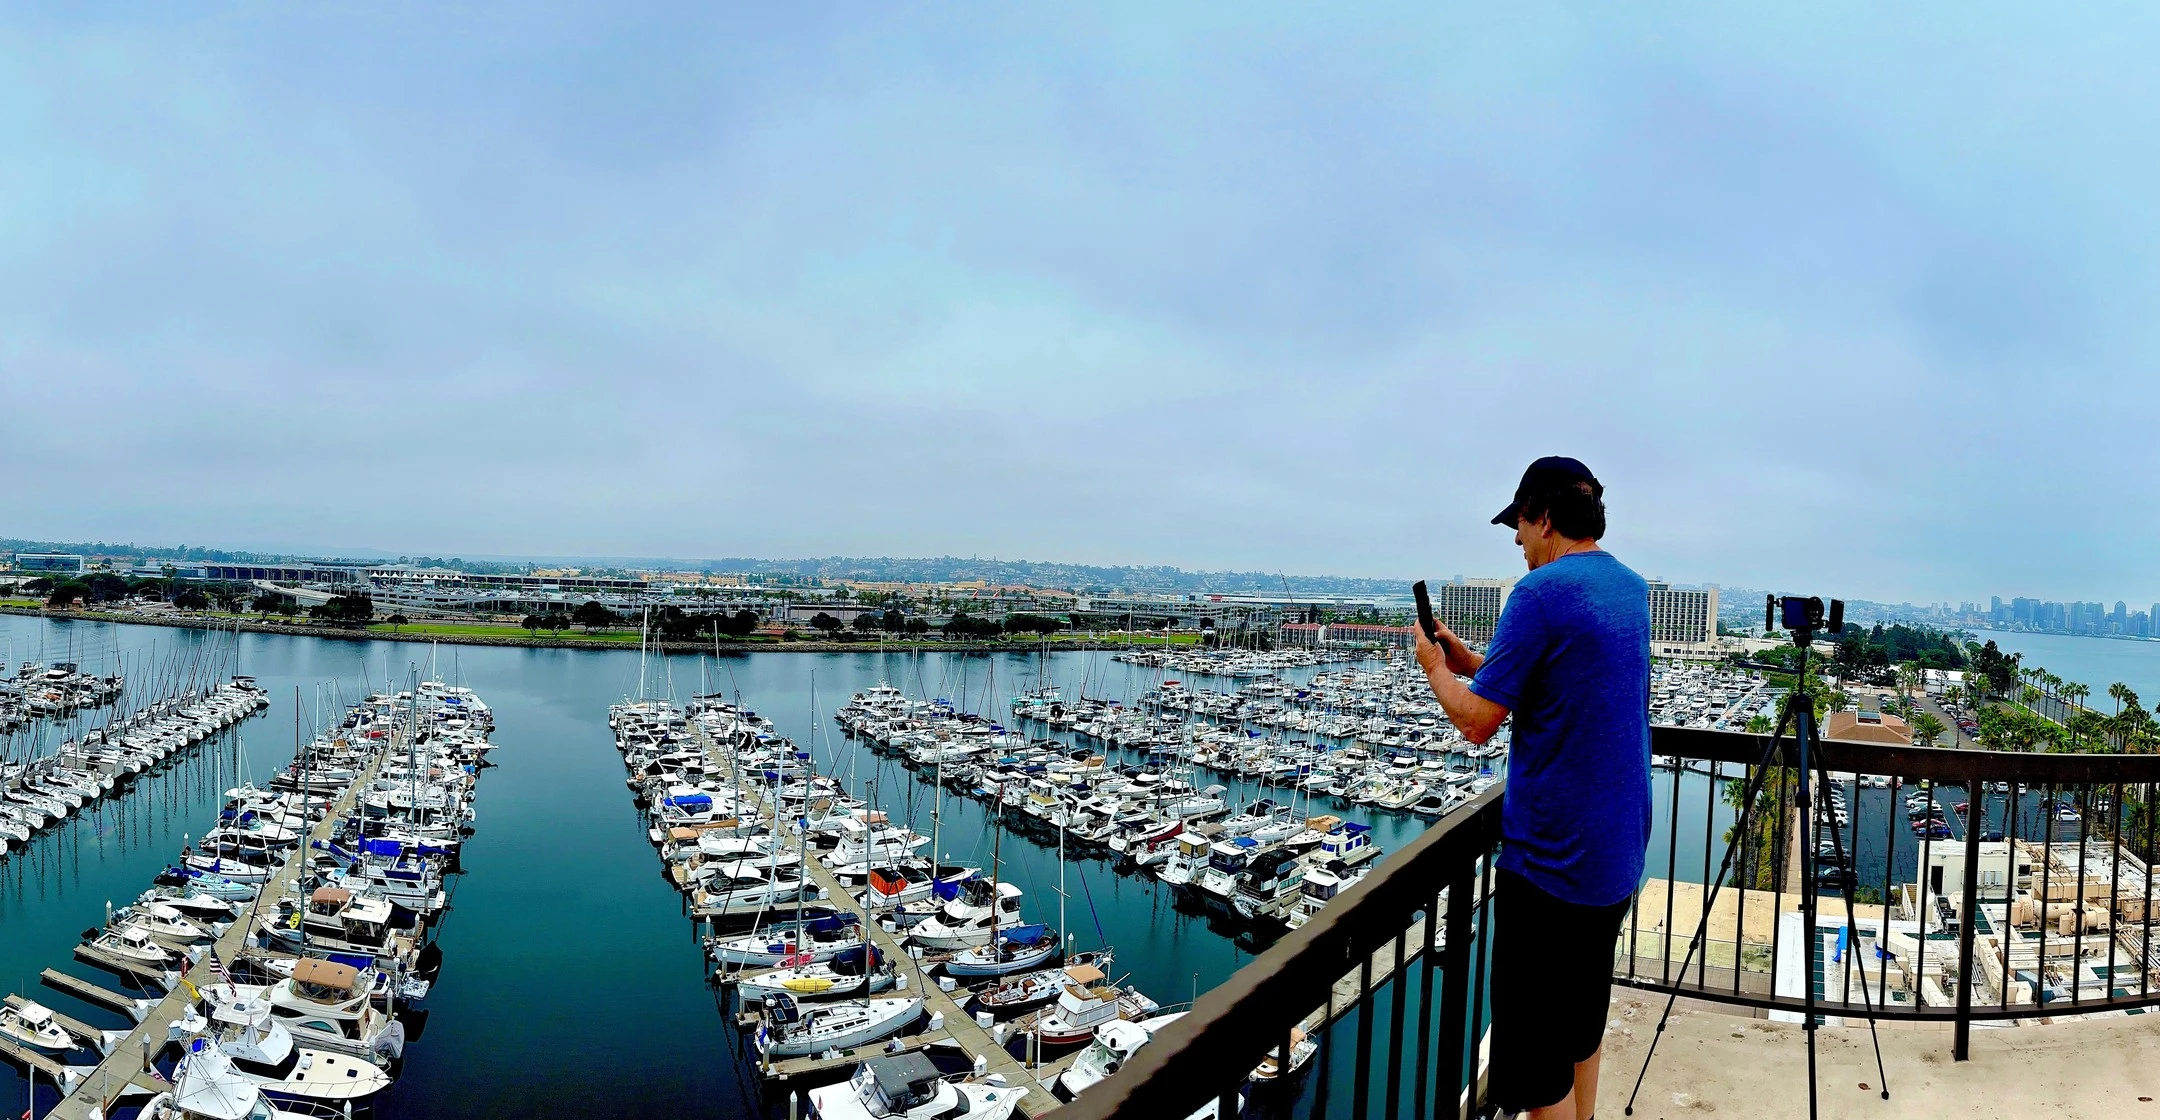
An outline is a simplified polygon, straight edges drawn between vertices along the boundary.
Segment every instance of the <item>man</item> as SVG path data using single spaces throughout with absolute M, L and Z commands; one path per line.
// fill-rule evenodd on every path
M 1632 895 L 1641 883 L 1651 824 L 1648 745 L 1649 619 L 1646 582 L 1598 546 L 1606 527 L 1601 484 L 1581 462 L 1546 456 L 1527 469 L 1512 501 L 1492 522 L 1513 527 L 1529 571 L 1509 596 L 1485 655 L 1475 653 L 1442 624 L 1437 645 L 1418 632 L 1416 654 L 1436 696 L 1462 735 L 1482 745 L 1512 713 L 1514 721 L 1502 815 L 1502 846 L 1496 873 L 1489 1097 L 1494 1106 L 1539 1120 L 1583 1120 L 1594 1113 L 1615 943 Z

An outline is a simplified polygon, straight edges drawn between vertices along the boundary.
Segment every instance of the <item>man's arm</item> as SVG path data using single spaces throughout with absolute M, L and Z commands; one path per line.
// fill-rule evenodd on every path
M 1442 645 L 1432 643 L 1419 626 L 1411 626 L 1415 635 L 1417 659 L 1435 696 L 1459 732 L 1472 743 L 1482 745 L 1490 739 L 1510 713 L 1508 708 L 1475 693 L 1458 678 L 1458 674 L 1471 675 L 1481 668 L 1485 658 L 1471 651 L 1442 624 L 1438 624 Z

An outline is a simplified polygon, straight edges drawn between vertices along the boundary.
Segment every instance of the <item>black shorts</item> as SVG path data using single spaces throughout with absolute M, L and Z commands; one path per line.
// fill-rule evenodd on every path
M 1574 1066 L 1598 1051 L 1606 1025 L 1616 942 L 1631 899 L 1600 908 L 1565 902 L 1509 870 L 1496 871 L 1491 970 L 1491 1035 L 1488 1097 L 1491 1104 L 1511 1112 L 1556 1105 L 1573 1087 Z

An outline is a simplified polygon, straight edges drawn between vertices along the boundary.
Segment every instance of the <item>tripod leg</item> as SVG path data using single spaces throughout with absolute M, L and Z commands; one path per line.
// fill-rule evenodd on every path
M 1741 810 L 1714 881 L 1707 885 L 1708 893 L 1702 918 L 1685 954 L 1678 975 L 1683 977 L 1706 937 L 1708 920 L 1724 882 L 1742 845 L 1750 841 L 1750 827 L 1758 796 L 1777 757 L 1793 709 L 1788 706 L 1753 773 L 1747 779 Z M 1623 1114 L 1632 1117 L 1635 1102 L 1677 1001 L 1677 984 L 1662 1012 Z M 1668 892 L 1671 888 L 1673 869 L 1668 867 Z M 1670 931 L 1665 932 L 1668 959 Z M 1735 969 L 1738 962 L 1736 945 Z
M 1847 871 L 1842 836 L 1832 813 L 1827 826 L 1833 850 L 1833 856 L 1841 870 L 1842 893 L 1846 908 L 1847 929 L 1853 931 L 1845 957 L 1845 985 L 1849 994 L 1854 964 L 1853 957 L 1858 948 L 1856 906 L 1854 892 L 1855 868 Z M 1881 1099 L 1889 1099 L 1886 1069 L 1881 1051 L 1872 996 L 1868 988 L 1865 969 L 1864 965 L 1859 969 L 1862 998 L 1878 1068 Z M 1818 772 L 1826 789 L 1831 788 L 1826 763 L 1817 755 Z M 1886 919 L 1878 932 L 1877 947 L 1888 928 Z M 1968 828 L 1975 818 L 1974 811 L 1968 808 Z M 1979 799 L 1969 796 L 1968 806 L 1979 805 Z M 1887 900 L 1885 900 L 1885 920 L 1887 916 Z M 1857 801 L 1857 781 L 1854 794 Z

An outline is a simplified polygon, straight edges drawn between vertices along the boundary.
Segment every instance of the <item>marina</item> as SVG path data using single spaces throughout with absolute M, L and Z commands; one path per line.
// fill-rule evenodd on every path
M 451 961 L 417 1008 L 397 1079 L 358 1105 L 376 1115 L 445 1116 L 488 1111 L 523 1070 L 565 1114 L 610 1115 L 627 1108 L 687 1115 L 783 1117 L 821 1094 L 874 1092 L 892 1039 L 940 1073 L 1031 1117 L 1146 1040 L 1144 1009 L 1087 1027 L 1086 1042 L 1037 1046 L 1017 1024 L 1049 1017 L 1074 965 L 1085 985 L 1140 993 L 1168 1016 L 1283 935 L 1287 922 L 1238 913 L 1236 898 L 1163 881 L 1170 853 L 1144 864 L 1117 849 L 1118 834 L 1080 839 L 1129 771 L 1183 772 L 1163 793 L 1219 802 L 1174 823 L 1215 845 L 1222 825 L 1269 799 L 1305 824 L 1320 816 L 1364 827 L 1375 868 L 1437 819 L 1304 787 L 1296 759 L 1338 766 L 1358 750 L 1383 774 L 1402 756 L 1473 774 L 1503 759 L 1470 757 L 1443 729 L 1421 735 L 1412 678 L 1378 660 L 1281 670 L 1276 677 L 1215 677 L 1116 660 L 1108 654 L 848 655 L 731 659 L 608 652 L 468 649 L 411 666 L 412 648 L 243 634 L 235 656 L 271 704 L 257 720 L 142 776 L 138 793 L 67 819 L 0 867 L 0 931 L 21 995 L 99 1031 L 131 1031 L 170 996 L 158 983 L 71 958 L 82 929 L 107 900 L 132 900 L 214 816 L 242 777 L 289 769 L 292 756 L 271 729 L 301 713 L 305 729 L 348 707 L 324 681 L 354 681 L 351 697 L 413 674 L 472 682 L 515 747 L 490 768 L 489 824 L 462 845 L 463 875 L 428 935 Z M 937 873 L 910 876 L 898 895 L 969 870 L 985 891 L 991 869 L 1019 895 L 997 928 L 1039 927 L 1068 960 L 1030 963 L 1022 944 L 983 963 L 1022 966 L 1009 975 L 947 976 L 966 945 L 918 948 L 875 897 L 863 923 L 864 855 L 891 887 L 883 860 L 920 859 Z M 615 784 L 631 776 L 607 711 L 644 691 L 680 712 L 679 735 L 706 752 L 702 780 L 748 781 L 739 806 L 713 796 L 713 818 L 659 822 L 643 795 Z M 1663 817 L 1677 803 L 1675 918 L 1686 913 L 1724 817 L 1703 812 L 1737 768 L 1661 770 L 1654 784 L 1661 829 L 1633 945 L 1645 969 L 1671 946 L 1656 880 L 1668 873 Z M 798 1054 L 761 1053 L 754 1013 L 791 981 L 837 994 L 797 1000 L 797 1008 L 917 1000 L 922 1006 L 891 1036 Z M 1866 881 L 1910 880 L 1925 837 L 1905 828 L 1904 794 L 1860 784 L 1848 791 Z M 770 844 L 769 794 L 744 763 L 803 755 L 778 792 L 791 812 L 811 809 L 790 786 L 815 774 L 831 801 L 808 845 L 784 827 Z M 631 1051 L 563 1051 L 553 1043 L 593 1015 L 669 1026 Z M 593 937 L 526 938 L 533 913 L 563 906 L 588 917 Z M 794 924 L 804 962 L 748 951 L 751 932 Z M 1311 1009 L 1300 1029 L 1316 1037 L 1326 1016 L 1357 1018 L 1356 977 L 1347 974 L 1332 1007 Z M 899 695 L 883 741 L 858 715 L 881 685 Z M 866 941 L 878 960 L 869 979 L 826 965 Z M 23 1050 L 40 1086 L 40 1116 L 57 1103 L 47 1054 Z M 713 893 L 717 868 L 743 872 L 738 914 Z M 1777 926 L 1751 894 L 1740 940 L 1754 942 Z M 580 977 L 571 1002 L 525 983 L 538 974 Z M 1948 829 L 1962 838 L 1961 795 L 1938 792 Z M 696 827 L 729 818 L 724 810 L 749 810 L 754 829 Z M 1033 718 L 1051 689 L 1071 721 Z M 692 828 L 702 862 L 690 870 L 677 828 Z M 1300 889 L 1333 873 L 1307 860 Z M 1337 736 L 1327 722 L 1351 711 L 1360 723 Z M 1728 688 L 1729 718 L 1742 718 L 1742 688 Z M 1391 951 L 1371 961 L 1383 979 L 1396 967 Z M 2044 826 L 2028 792 L 2019 819 Z M 1999 830 L 2003 794 L 1991 793 L 1988 814 Z
M 469 794 L 486 752 L 491 716 L 470 690 L 432 682 L 400 695 L 371 695 L 303 747 L 263 788 L 248 783 L 227 792 L 218 826 L 186 847 L 134 904 L 114 911 L 75 948 L 77 960 L 107 971 L 134 995 L 48 968 L 41 975 L 47 987 L 106 1013 L 118 1012 L 135 1025 L 103 1029 L 17 993 L 0 1013 L 0 1034 L 16 1036 L 7 1054 L 33 1076 L 44 1073 L 57 1099 L 46 1116 L 110 1117 L 130 1108 L 146 1116 L 196 1116 L 189 1100 L 207 1096 L 241 1100 L 282 1117 L 341 1114 L 391 1085 L 406 1038 L 396 1013 L 423 999 L 440 960 L 426 933 L 442 906 L 408 891 L 411 910 L 363 902 L 387 879 L 439 884 L 470 827 Z M 95 1064 L 60 1064 L 25 1049 L 25 1038 L 40 1050 L 94 1054 Z

